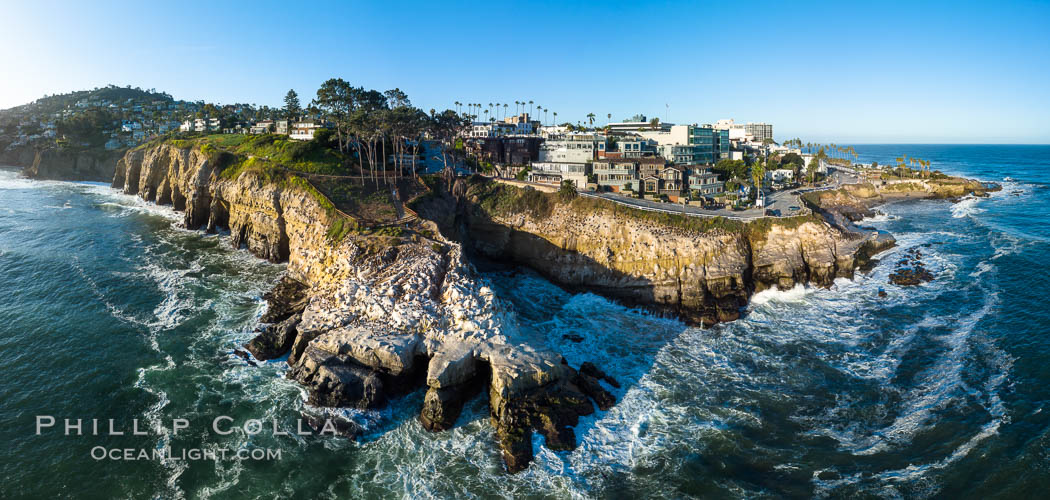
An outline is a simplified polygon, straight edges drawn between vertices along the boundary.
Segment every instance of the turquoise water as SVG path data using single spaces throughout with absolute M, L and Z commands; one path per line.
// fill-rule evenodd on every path
M 20 180 L 12 170 L 0 170 L 0 381 L 0 497 L 269 498 L 305 497 L 406 498 L 532 497 L 536 498 L 645 497 L 1033 497 L 1050 489 L 1050 344 L 1044 287 L 1050 244 L 1050 146 L 858 146 L 863 159 L 885 162 L 904 154 L 934 160 L 934 168 L 988 180 L 1014 179 L 990 199 L 896 203 L 865 224 L 893 232 L 900 242 L 869 275 L 839 281 L 829 290 L 803 288 L 757 295 L 744 320 L 703 330 L 639 313 L 592 294 L 569 294 L 525 270 L 486 273 L 525 329 L 565 354 L 572 364 L 593 360 L 621 380 L 617 406 L 581 421 L 576 452 L 551 452 L 537 436 L 535 464 L 520 475 L 504 474 L 483 398 L 473 401 L 450 433 L 429 434 L 415 421 L 423 394 L 408 395 L 381 412 L 352 414 L 371 428 L 359 441 L 317 436 L 273 436 L 271 426 L 293 433 L 304 404 L 301 389 L 282 378 L 283 360 L 251 366 L 230 353 L 248 338 L 263 305 L 260 297 L 284 269 L 230 248 L 225 238 L 177 229 L 178 215 L 99 185 Z M 280 450 L 280 460 L 94 460 L 90 452 L 95 447 Z M 897 253 L 918 245 L 937 280 L 922 287 L 903 289 L 886 283 Z M 64 436 L 60 425 L 64 418 L 113 419 L 126 431 L 137 418 L 149 436 Z M 228 414 L 236 425 L 260 418 L 268 429 L 256 435 L 211 433 L 212 418 Z M 55 415 L 60 424 L 35 436 L 36 415 Z M 191 427 L 172 437 L 174 418 L 187 418 Z M 562 337 L 572 332 L 585 338 L 577 344 Z

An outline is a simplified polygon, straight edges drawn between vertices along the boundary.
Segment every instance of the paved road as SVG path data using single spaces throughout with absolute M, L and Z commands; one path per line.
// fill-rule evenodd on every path
M 764 209 L 752 209 L 740 211 L 735 211 L 726 209 L 716 210 L 705 209 L 698 207 L 679 204 L 659 202 L 625 196 L 614 193 L 601 192 L 601 193 L 587 191 L 580 194 L 603 198 L 644 209 L 698 216 L 704 216 L 711 217 L 718 216 L 743 219 L 752 219 L 764 216 Z

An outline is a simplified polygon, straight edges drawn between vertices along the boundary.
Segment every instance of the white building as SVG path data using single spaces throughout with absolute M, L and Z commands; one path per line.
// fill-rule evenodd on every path
M 745 128 L 746 134 L 752 137 L 752 140 L 761 144 L 766 139 L 773 139 L 772 125 L 764 123 L 746 123 Z
M 473 122 L 468 132 L 468 137 L 475 138 L 491 138 L 500 137 L 508 135 L 513 135 L 516 129 L 514 125 L 502 122 Z
M 265 120 L 255 123 L 250 129 L 250 133 L 255 135 L 269 133 L 274 124 L 273 120 Z
M 587 163 L 566 163 L 544 162 L 533 162 L 529 173 L 528 180 L 534 182 L 555 185 L 561 185 L 562 181 L 567 180 L 573 182 L 577 189 L 585 189 L 587 182 L 587 177 L 586 173 L 587 167 Z
M 743 124 L 736 124 L 733 119 L 720 119 L 712 126 L 716 129 L 721 130 L 729 130 L 729 137 L 730 141 L 743 141 L 747 140 L 746 126 Z
M 309 121 L 307 122 L 298 122 L 292 125 L 290 131 L 289 138 L 293 140 L 305 141 L 309 141 L 313 139 L 316 131 L 325 128 L 324 123 Z
M 647 118 L 643 115 L 632 117 L 632 121 L 628 121 L 612 123 L 608 123 L 606 126 L 610 134 L 616 134 L 637 133 L 643 131 L 668 131 L 674 124 L 659 122 L 655 124 L 645 119 Z
M 599 151 L 605 151 L 606 143 L 606 137 L 595 134 L 566 134 L 559 136 L 552 136 L 539 146 L 538 162 L 570 163 L 584 163 L 595 160 Z
M 773 185 L 790 183 L 794 181 L 794 171 L 790 169 L 777 169 L 766 172 L 766 181 Z

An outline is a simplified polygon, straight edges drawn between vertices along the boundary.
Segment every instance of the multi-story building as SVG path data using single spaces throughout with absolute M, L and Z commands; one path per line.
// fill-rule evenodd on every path
M 470 139 L 466 141 L 466 147 L 469 153 L 480 160 L 501 165 L 526 165 L 538 159 L 540 155 L 539 150 L 542 139 L 535 136 L 509 136 L 505 137 L 487 137 Z
M 616 151 L 608 149 L 604 152 L 604 156 L 609 157 L 636 158 L 646 156 L 651 156 L 656 154 L 656 142 L 650 139 L 645 139 L 638 136 L 624 136 L 617 141 L 616 146 Z M 599 156 L 603 156 L 603 152 L 599 151 Z
M 730 143 L 729 134 L 729 130 L 719 130 L 709 125 L 703 126 L 691 126 L 689 132 L 689 142 L 691 145 L 698 146 L 697 154 L 695 163 L 702 164 L 712 164 L 718 161 L 729 157 L 729 149 Z
M 561 185 L 562 182 L 567 180 L 573 182 L 577 189 L 584 189 L 588 181 L 587 177 L 589 164 L 585 163 L 563 163 L 541 162 L 533 162 L 529 173 L 528 180 L 534 182 L 555 185 Z
M 605 152 L 607 142 L 604 136 L 596 134 L 567 134 L 559 136 L 551 136 L 539 148 L 537 161 L 546 162 L 585 163 L 598 158 L 599 152 Z
M 699 148 L 693 145 L 668 144 L 658 146 L 659 155 L 671 162 L 680 165 L 690 165 L 698 162 Z
M 692 146 L 692 152 L 687 148 L 670 149 L 670 151 L 662 151 L 676 157 L 675 163 L 684 164 L 712 164 L 721 159 L 729 157 L 729 149 L 730 143 L 728 130 L 719 130 L 709 125 L 702 126 L 694 125 L 674 125 L 667 131 L 643 131 L 637 133 L 643 137 L 655 140 L 661 147 L 668 146 Z
M 669 131 L 673 125 L 672 123 L 654 122 L 646 119 L 645 115 L 636 115 L 629 120 L 622 122 L 610 123 L 605 126 L 611 135 L 634 133 L 644 131 Z
M 492 138 L 512 135 L 516 128 L 514 125 L 501 122 L 474 122 L 471 126 L 467 133 L 468 137 L 477 138 Z
M 668 166 L 661 170 L 658 175 L 659 181 L 659 193 L 669 195 L 680 195 L 685 186 L 685 169 L 677 166 Z
M 688 179 L 688 186 L 689 190 L 698 192 L 701 196 L 708 197 L 716 196 L 724 192 L 724 183 L 718 179 L 718 175 L 712 172 L 708 169 L 695 168 L 690 171 Z
M 270 132 L 272 127 L 274 126 L 274 122 L 271 120 L 265 120 L 256 123 L 250 127 L 250 134 L 266 134 Z
M 292 125 L 289 134 L 289 139 L 303 141 L 309 141 L 313 139 L 316 131 L 327 127 L 323 122 L 306 121 L 304 122 L 297 122 Z
M 664 169 L 667 163 L 665 159 L 661 157 L 640 157 L 633 160 L 638 163 L 638 174 L 640 178 L 656 176 Z
M 712 126 L 719 130 L 729 130 L 729 137 L 730 141 L 742 141 L 746 140 L 747 131 L 745 124 L 736 124 L 733 119 L 720 119 Z
M 592 165 L 593 173 L 599 186 L 608 188 L 617 192 L 633 190 L 638 188 L 638 164 L 636 159 L 611 158 L 594 161 Z
M 747 123 L 745 126 L 745 130 L 747 135 L 751 136 L 754 142 L 762 143 L 767 139 L 773 140 L 772 124 L 763 123 Z

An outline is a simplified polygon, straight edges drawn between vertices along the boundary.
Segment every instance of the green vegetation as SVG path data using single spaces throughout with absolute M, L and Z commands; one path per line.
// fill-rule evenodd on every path
M 251 159 L 259 159 L 279 165 L 283 168 L 305 173 L 331 175 L 344 175 L 348 173 L 344 166 L 345 158 L 341 154 L 314 141 L 293 141 L 282 135 L 269 134 L 259 135 L 229 134 L 213 134 L 189 139 L 172 139 L 168 142 L 176 147 L 185 148 L 196 145 L 200 147 L 202 152 L 210 156 L 220 150 Z
M 327 233 L 328 239 L 334 242 L 342 241 L 348 234 L 358 231 L 358 225 L 352 220 L 341 217 L 337 217 L 329 227 Z
M 823 218 L 816 214 L 809 214 L 797 216 L 777 218 L 767 217 L 756 219 L 747 223 L 745 229 L 749 240 L 753 242 L 765 241 L 767 235 L 773 227 L 780 227 L 786 229 L 795 229 L 807 223 L 811 223 L 824 224 Z
M 748 168 L 746 163 L 742 160 L 736 160 L 722 159 L 715 164 L 712 168 L 713 172 L 719 175 L 720 180 L 725 181 L 730 181 L 734 180 L 741 181 L 748 178 Z
M 520 188 L 483 179 L 471 179 L 471 185 L 467 193 L 475 199 L 485 213 L 498 215 L 527 214 L 536 219 L 548 218 L 558 204 L 567 205 L 571 210 L 582 213 L 602 211 L 615 215 L 629 217 L 640 221 L 664 225 L 705 234 L 713 231 L 740 232 L 744 226 L 742 222 L 720 217 L 694 217 L 668 213 L 642 210 L 615 203 L 608 200 L 578 196 L 568 199 L 563 198 L 561 193 L 546 193 L 533 189 Z
M 549 216 L 559 200 L 553 195 L 533 189 L 517 188 L 475 176 L 469 179 L 471 185 L 468 190 L 469 194 L 476 196 L 482 209 L 489 213 L 502 214 L 528 213 L 535 218 L 544 218 Z
M 560 199 L 564 202 L 570 202 L 578 196 L 575 184 L 571 181 L 567 180 L 563 180 L 560 186 L 558 193 Z
M 743 233 L 752 241 L 762 241 L 774 226 L 792 230 L 810 222 L 821 224 L 824 219 L 815 214 L 778 218 L 766 217 L 747 222 L 720 217 L 696 217 L 679 214 L 644 210 L 625 206 L 605 199 L 577 196 L 567 201 L 560 193 L 545 193 L 532 189 L 525 189 L 480 179 L 472 179 L 468 194 L 475 199 L 485 213 L 504 216 L 518 214 L 527 214 L 536 219 L 549 217 L 557 205 L 566 205 L 570 210 L 581 214 L 603 212 L 616 216 L 626 217 L 642 222 L 660 225 L 701 234 L 714 233 Z

